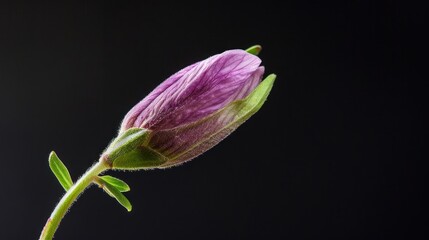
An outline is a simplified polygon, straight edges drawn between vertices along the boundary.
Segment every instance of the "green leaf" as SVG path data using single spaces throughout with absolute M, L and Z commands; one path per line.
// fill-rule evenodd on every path
M 254 55 L 258 55 L 259 53 L 262 49 L 261 45 L 255 45 L 245 50 L 247 52 Z
M 73 184 L 70 174 L 66 167 L 63 163 L 58 157 L 54 151 L 52 151 L 49 156 L 49 164 L 50 168 L 64 189 L 67 191 Z
M 100 185 L 102 186 L 103 190 L 107 193 L 112 197 L 116 199 L 122 206 L 126 208 L 129 213 L 132 209 L 132 206 L 128 199 L 122 194 L 120 190 L 106 181 L 101 178 L 98 178 L 97 180 Z
M 109 164 L 112 164 L 117 158 L 122 156 L 132 151 L 136 148 L 144 144 L 148 138 L 149 133 L 150 131 L 146 129 L 140 128 L 131 128 L 123 132 L 115 139 L 113 141 L 106 150 L 104 154 L 108 157 Z
M 104 175 L 99 177 L 104 180 L 106 182 L 117 188 L 120 192 L 126 192 L 130 191 L 130 189 L 129 185 L 122 180 L 119 179 L 109 175 Z

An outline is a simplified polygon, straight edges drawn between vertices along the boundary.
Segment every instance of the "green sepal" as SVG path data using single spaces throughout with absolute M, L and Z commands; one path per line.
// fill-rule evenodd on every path
M 126 208 L 129 213 L 132 209 L 132 206 L 130 202 L 125 196 L 126 195 L 122 194 L 120 190 L 106 181 L 101 178 L 98 178 L 96 181 L 100 184 L 105 192 L 110 196 L 116 199 L 122 206 Z
M 107 160 L 110 165 L 118 158 L 122 156 L 127 154 L 145 143 L 149 136 L 149 132 L 151 132 L 146 129 L 140 128 L 131 128 L 122 133 L 115 139 L 113 141 L 109 146 L 103 154 L 107 156 Z
M 48 159 L 50 169 L 54 174 L 58 180 L 59 182 L 65 190 L 66 191 L 68 191 L 73 184 L 70 174 L 67 168 L 64 164 L 58 157 L 54 151 L 52 151 L 49 156 L 49 161 Z
M 130 189 L 129 185 L 122 180 L 109 175 L 104 175 L 99 177 L 101 178 L 101 179 L 110 184 L 120 191 L 121 192 L 126 192 L 130 191 Z
M 112 166 L 113 169 L 130 170 L 148 169 L 156 167 L 161 165 L 169 160 L 164 156 L 150 148 L 145 146 L 139 146 L 132 151 L 118 157 L 113 161 Z
M 248 118 L 255 113 L 261 108 L 268 96 L 272 88 L 276 78 L 276 74 L 270 74 L 259 84 L 253 92 L 248 95 L 245 99 L 241 101 L 237 101 L 235 104 L 239 105 L 241 107 L 241 111 L 236 114 L 241 116 L 241 118 Z
M 258 55 L 259 53 L 262 49 L 261 45 L 255 45 L 245 50 L 247 52 L 254 55 Z

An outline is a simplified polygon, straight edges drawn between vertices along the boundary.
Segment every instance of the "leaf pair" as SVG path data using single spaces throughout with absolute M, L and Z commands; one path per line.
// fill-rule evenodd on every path
M 132 209 L 132 205 L 122 192 L 126 192 L 130 191 L 130 187 L 123 181 L 117 178 L 108 175 L 104 175 L 96 178 L 95 181 L 108 195 L 114 198 L 124 207 L 130 212 Z
M 105 176 L 96 177 L 95 182 L 109 195 L 114 198 L 123 206 L 129 211 L 132 211 L 132 206 L 128 199 L 121 193 L 130 191 L 130 187 L 123 181 L 117 178 L 107 175 L 103 175 Z M 70 174 L 67 168 L 54 151 L 52 151 L 49 156 L 49 164 L 50 168 L 66 192 L 73 186 L 73 182 Z

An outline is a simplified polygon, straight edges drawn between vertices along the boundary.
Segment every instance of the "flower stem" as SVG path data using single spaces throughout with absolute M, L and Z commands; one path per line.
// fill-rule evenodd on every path
M 62 219 L 65 215 L 72 204 L 77 198 L 93 181 L 95 177 L 111 167 L 102 159 L 95 164 L 83 175 L 80 178 L 66 193 L 62 198 L 55 208 L 45 225 L 40 236 L 39 240 L 51 240 L 53 237 Z

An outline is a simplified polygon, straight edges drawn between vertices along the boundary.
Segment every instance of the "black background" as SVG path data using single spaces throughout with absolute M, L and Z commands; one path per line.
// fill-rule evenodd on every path
M 120 1 L 114 3 L 89 1 L 66 3 L 33 3 L 1 2 L 0 7 L 0 154 L 1 158 L 0 239 L 36 239 L 63 191 L 49 170 L 47 158 L 50 151 L 55 150 L 68 167 L 74 179 L 88 168 L 115 135 L 121 120 L 128 110 L 164 79 L 183 67 L 228 49 L 245 48 L 259 43 L 264 47 L 260 55 L 267 73 L 276 73 L 278 78 L 266 104 L 259 112 L 223 142 L 194 161 L 173 169 L 135 172 L 110 172 L 130 183 L 132 191 L 126 194 L 133 204 L 134 210 L 129 213 L 99 189 L 92 187 L 83 194 L 64 219 L 55 239 L 423 239 L 428 230 L 423 211 L 424 176 L 419 169 L 425 170 L 423 152 L 428 150 L 423 130 L 427 84 L 420 70 L 427 65 L 419 56 L 426 50 L 424 34 L 428 30 L 424 22 L 427 12 L 426 7 L 394 1 L 287 1 L 277 4 L 267 2 L 235 4 L 215 2 L 160 4 L 142 2 L 137 4 Z

